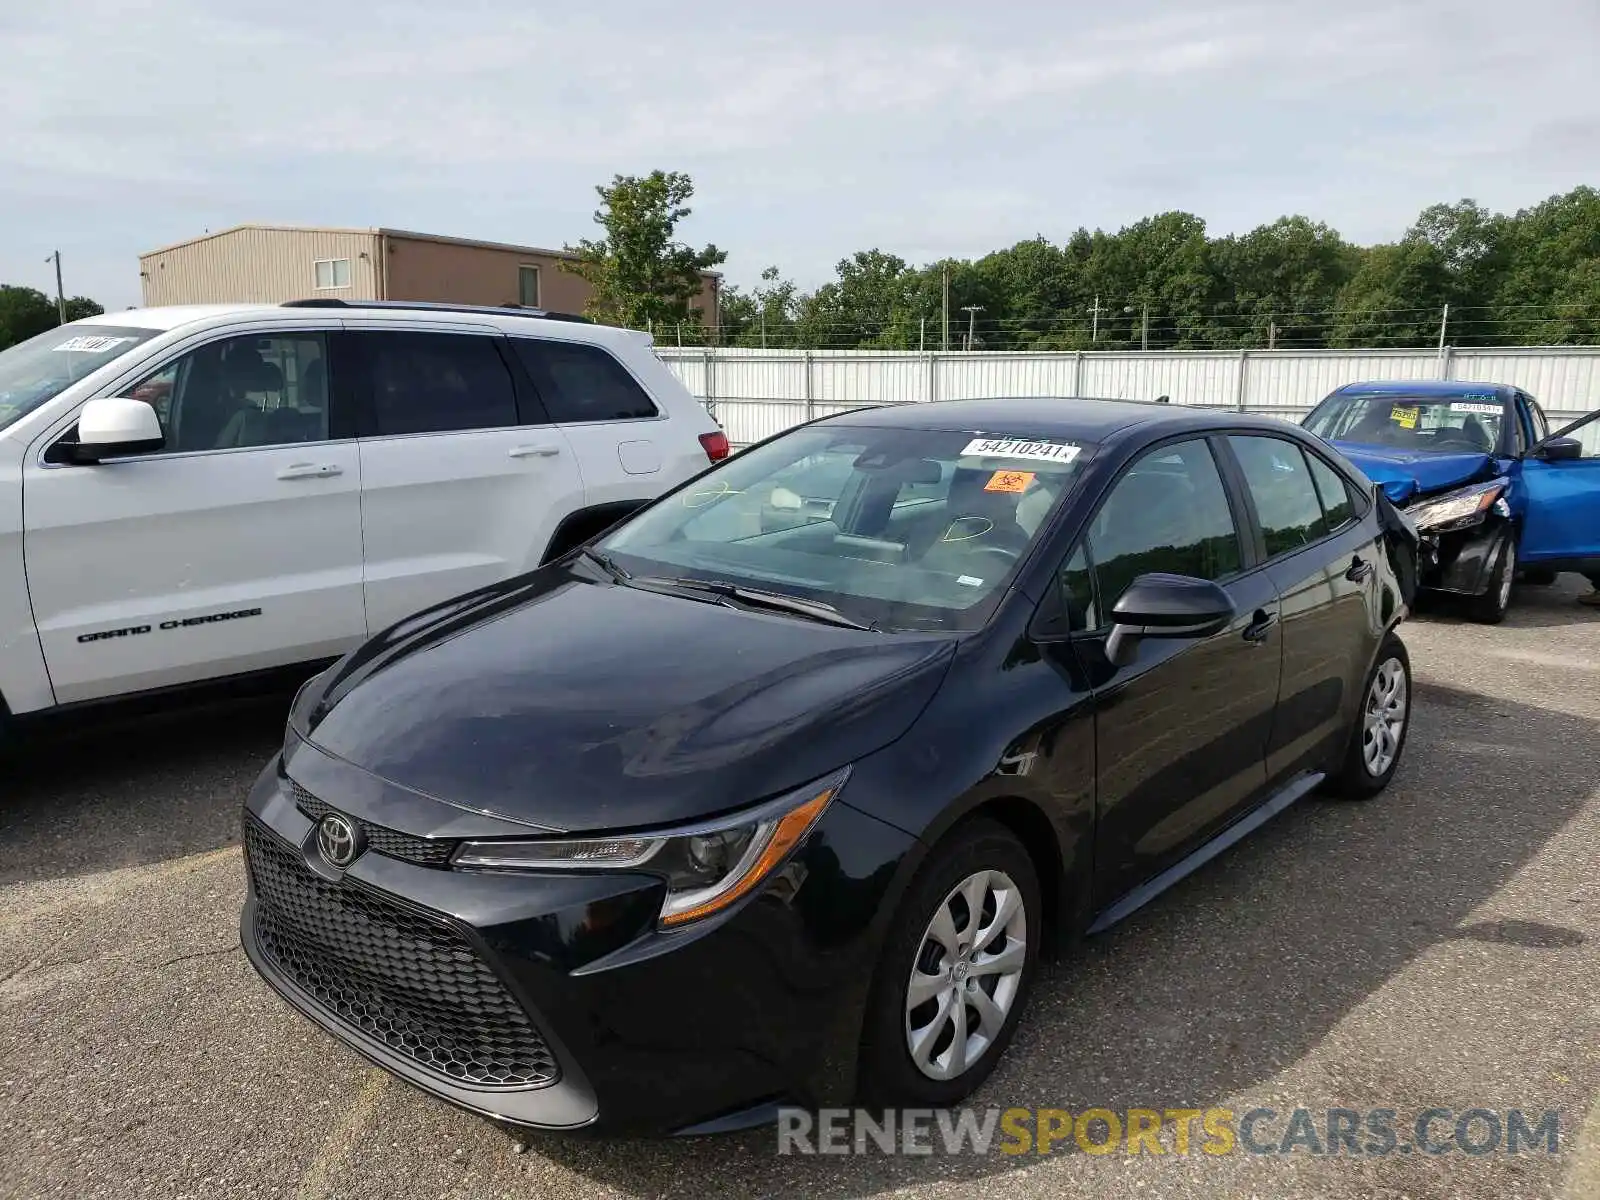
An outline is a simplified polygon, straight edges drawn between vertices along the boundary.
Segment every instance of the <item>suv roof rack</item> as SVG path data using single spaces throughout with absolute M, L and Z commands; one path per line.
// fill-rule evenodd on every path
M 298 308 L 367 308 L 415 311 L 433 311 L 518 316 L 550 320 L 590 324 L 594 323 L 590 318 L 575 314 L 562 313 L 518 305 L 493 306 L 424 301 L 350 301 L 338 298 L 305 298 L 282 302 L 281 307 Z

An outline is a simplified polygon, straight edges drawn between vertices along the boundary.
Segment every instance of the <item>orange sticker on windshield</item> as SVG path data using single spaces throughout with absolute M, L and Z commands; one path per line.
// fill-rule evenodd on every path
M 995 472 L 985 486 L 984 490 L 990 492 L 1019 493 L 1024 491 L 1035 478 L 1035 472 L 1000 470 Z

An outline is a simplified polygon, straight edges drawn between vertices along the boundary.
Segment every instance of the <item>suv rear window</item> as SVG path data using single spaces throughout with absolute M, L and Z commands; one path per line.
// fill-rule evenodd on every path
M 375 432 L 380 436 L 515 427 L 519 421 L 512 378 L 492 336 L 403 331 L 362 333 L 372 379 Z
M 509 341 L 533 381 L 551 420 L 557 424 L 654 418 L 659 412 L 649 397 L 622 365 L 602 348 L 580 343 L 513 337 Z

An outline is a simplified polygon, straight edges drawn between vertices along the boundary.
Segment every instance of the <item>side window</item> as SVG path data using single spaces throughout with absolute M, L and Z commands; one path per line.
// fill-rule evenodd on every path
M 519 424 L 513 382 L 493 336 L 397 331 L 362 334 L 372 383 L 374 431 L 379 436 L 505 428 Z
M 1536 444 L 1550 435 L 1547 419 L 1541 407 L 1530 397 L 1523 397 L 1523 403 L 1525 404 L 1530 425 L 1532 444 Z
M 295 332 L 271 336 L 246 335 L 209 343 L 148 374 L 124 394 L 154 406 L 165 435 L 167 453 L 260 447 L 324 440 L 329 436 L 327 349 L 325 335 L 312 332 Z
M 1307 454 L 1306 459 L 1309 464 L 1325 518 L 1327 532 L 1337 531 L 1348 524 L 1355 518 L 1356 512 L 1349 484 L 1345 477 L 1314 454 Z
M 1303 452 L 1295 443 L 1274 437 L 1232 435 L 1229 440 L 1241 466 L 1261 523 L 1267 553 L 1269 557 L 1291 552 L 1324 535 L 1328 528 L 1321 503 Z
M 588 344 L 514 337 L 510 342 L 536 386 L 552 421 L 558 424 L 650 418 L 658 414 L 651 399 L 621 364 L 602 348 Z
M 1216 580 L 1238 571 L 1242 563 L 1241 545 L 1218 468 L 1206 440 L 1197 439 L 1158 448 L 1136 462 L 1114 487 L 1089 527 L 1089 553 L 1094 563 L 1101 606 L 1109 610 L 1137 576 L 1151 572 L 1166 572 Z

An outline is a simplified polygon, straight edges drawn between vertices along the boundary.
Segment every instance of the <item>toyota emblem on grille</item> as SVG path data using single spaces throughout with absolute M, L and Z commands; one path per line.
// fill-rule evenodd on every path
M 333 866 L 346 867 L 351 863 L 360 851 L 356 829 L 349 820 L 339 814 L 329 814 L 322 819 L 318 828 L 318 846 L 324 858 Z

